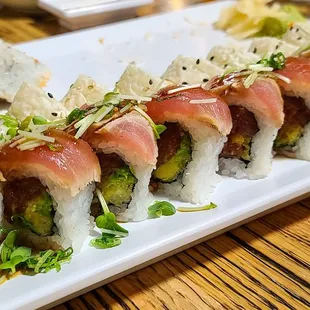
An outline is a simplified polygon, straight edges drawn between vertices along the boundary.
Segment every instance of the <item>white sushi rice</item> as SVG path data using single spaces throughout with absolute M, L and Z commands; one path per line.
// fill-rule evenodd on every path
M 237 178 L 238 179 L 242 179 L 246 178 L 253 179 L 259 179 L 268 176 L 271 171 L 272 167 L 273 150 L 273 143 L 277 135 L 278 129 L 274 127 L 267 124 L 262 120 L 257 119 L 257 122 L 259 129 L 258 133 L 254 136 L 252 141 L 250 153 L 251 155 L 251 159 L 250 163 L 246 166 L 244 162 L 238 159 L 234 158 L 220 158 L 220 173 L 223 175 Z
M 4 41 L 0 40 L 0 98 L 7 100 L 8 102 L 12 102 L 16 93 L 23 83 L 26 82 L 34 86 L 43 87 L 47 82 L 50 77 L 50 73 L 48 69 L 45 65 L 41 64 L 36 60 L 28 56 L 24 53 L 14 48 L 9 44 L 5 43 Z
M 118 220 L 123 222 L 132 221 L 142 221 L 146 219 L 148 215 L 148 207 L 153 203 L 154 199 L 153 195 L 149 191 L 149 184 L 152 172 L 155 167 L 151 166 L 143 166 L 145 167 L 134 166 L 133 168 L 135 176 L 138 180 L 134 188 L 133 192 L 131 196 L 132 199 L 126 210 L 122 213 L 120 213 L 117 217 Z
M 75 252 L 79 251 L 88 235 L 92 226 L 93 220 L 90 214 L 90 207 L 93 197 L 93 193 L 95 189 L 95 184 L 90 184 L 73 197 L 72 197 L 69 189 L 64 189 L 53 184 L 55 183 L 51 181 L 46 184 L 55 203 L 56 212 L 54 218 L 54 222 L 57 228 L 57 236 L 50 237 L 55 241 L 59 243 L 63 248 L 72 247 Z
M 170 184 L 162 183 L 160 185 L 160 191 L 163 191 L 167 195 L 173 197 L 179 196 L 182 200 L 193 203 L 206 203 L 209 199 L 217 184 L 221 181 L 221 177 L 216 173 L 219 169 L 218 162 L 218 158 L 227 139 L 227 138 L 220 135 L 217 130 L 210 128 L 197 129 L 198 127 L 187 124 L 182 125 L 187 128 L 192 138 L 192 160 L 187 166 L 182 177 L 175 182 Z

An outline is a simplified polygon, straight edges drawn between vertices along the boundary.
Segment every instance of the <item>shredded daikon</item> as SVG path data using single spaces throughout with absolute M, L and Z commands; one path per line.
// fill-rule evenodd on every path
M 169 90 L 167 93 L 168 94 L 172 94 L 177 92 L 186 90 L 195 88 L 200 87 L 201 87 L 201 84 L 194 84 L 196 85 L 184 86 Z
M 217 102 L 217 98 L 210 98 L 208 99 L 192 100 L 188 103 L 195 104 L 206 104 L 215 103 Z
M 55 138 L 46 136 L 42 134 L 34 132 L 28 132 L 21 130 L 19 130 L 18 133 L 23 136 L 28 138 L 40 140 L 48 142 L 53 143 L 55 142 Z

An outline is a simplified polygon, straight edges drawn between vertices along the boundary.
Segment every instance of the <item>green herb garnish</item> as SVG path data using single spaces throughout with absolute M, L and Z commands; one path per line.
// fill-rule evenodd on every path
M 260 60 L 257 64 L 261 64 L 265 66 L 266 67 L 270 67 L 276 70 L 282 69 L 285 67 L 285 63 L 286 59 L 283 53 L 282 52 L 278 52 L 280 53 L 270 55 L 270 58 L 264 58 Z
M 155 203 L 149 207 L 148 208 L 148 212 L 149 218 L 158 218 L 162 216 L 170 216 L 175 214 L 176 212 L 176 210 L 174 206 L 170 203 L 166 201 L 155 201 Z
M 33 124 L 36 125 L 43 125 L 48 124 L 48 120 L 45 118 L 41 116 L 34 116 L 32 119 Z
M 90 245 L 96 248 L 100 249 L 104 249 L 111 248 L 117 246 L 121 244 L 121 239 L 119 238 L 112 237 L 108 235 L 104 234 L 102 234 L 102 236 L 98 238 L 95 238 L 90 241 Z
M 68 125 L 75 121 L 79 121 L 80 120 L 85 116 L 86 110 L 82 110 L 78 108 L 75 108 L 68 116 L 66 122 Z
M 217 205 L 212 202 L 208 205 L 207 205 L 200 207 L 179 207 L 178 206 L 177 211 L 182 212 L 194 212 L 206 210 L 210 210 L 213 209 L 217 207 Z
M 1 259 L 0 270 L 10 270 L 14 275 L 17 267 L 26 267 L 30 271 L 37 273 L 43 273 L 47 272 L 52 269 L 56 269 L 58 272 L 61 268 L 61 264 L 70 261 L 73 251 L 71 247 L 66 250 L 56 250 L 58 251 L 49 250 L 41 252 L 38 254 L 32 255 L 32 251 L 30 248 L 22 246 L 17 247 L 16 241 L 18 234 L 18 230 L 11 230 L 7 235 L 0 248 L 0 253 Z
M 102 236 L 98 238 L 95 238 L 90 241 L 90 245 L 94 247 L 104 249 L 117 246 L 121 244 L 121 240 L 120 237 L 124 237 L 128 236 L 129 232 L 118 224 L 117 224 L 115 215 L 110 211 L 100 190 L 96 188 L 96 193 L 99 200 L 101 204 L 104 214 L 97 217 L 96 220 L 96 226 L 102 230 Z

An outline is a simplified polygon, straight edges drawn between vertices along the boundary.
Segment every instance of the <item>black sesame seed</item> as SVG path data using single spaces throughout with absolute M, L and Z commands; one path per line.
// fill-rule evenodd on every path
M 254 54 L 256 54 L 257 50 L 256 46 L 253 51 Z
M 299 28 L 298 29 L 297 27 L 296 32 L 299 32 Z
M 153 83 L 152 79 L 150 79 L 149 82 L 150 85 L 154 84 Z
M 275 47 L 276 51 L 279 47 L 279 45 L 278 45 Z
M 182 68 L 183 70 L 187 70 L 187 68 L 183 66 Z
M 293 27 L 291 27 L 290 30 L 291 31 L 295 28 Z
M 204 81 L 203 82 L 205 83 L 209 81 L 210 80 L 206 78 L 202 80 Z
M 200 63 L 200 59 L 197 59 L 196 64 L 198 65 Z
M 229 64 L 225 64 L 224 67 L 224 69 L 226 69 L 228 65 Z
M 56 117 L 59 115 L 55 112 L 52 112 L 51 114 Z
M 210 61 L 213 61 L 214 60 L 214 56 L 212 56 L 211 58 L 210 56 Z
M 182 82 L 182 85 L 187 85 L 189 83 L 185 82 Z
M 298 37 L 297 40 L 301 40 L 302 38 L 303 37 Z
M 53 98 L 53 95 L 50 93 L 48 93 L 48 96 L 51 98 Z

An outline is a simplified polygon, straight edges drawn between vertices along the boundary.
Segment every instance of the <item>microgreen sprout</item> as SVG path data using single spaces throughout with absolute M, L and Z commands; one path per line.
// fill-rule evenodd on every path
M 175 214 L 176 212 L 176 210 L 174 206 L 170 203 L 166 201 L 156 201 L 149 207 L 148 208 L 148 214 L 149 218 L 158 218 L 162 216 L 170 216 Z

